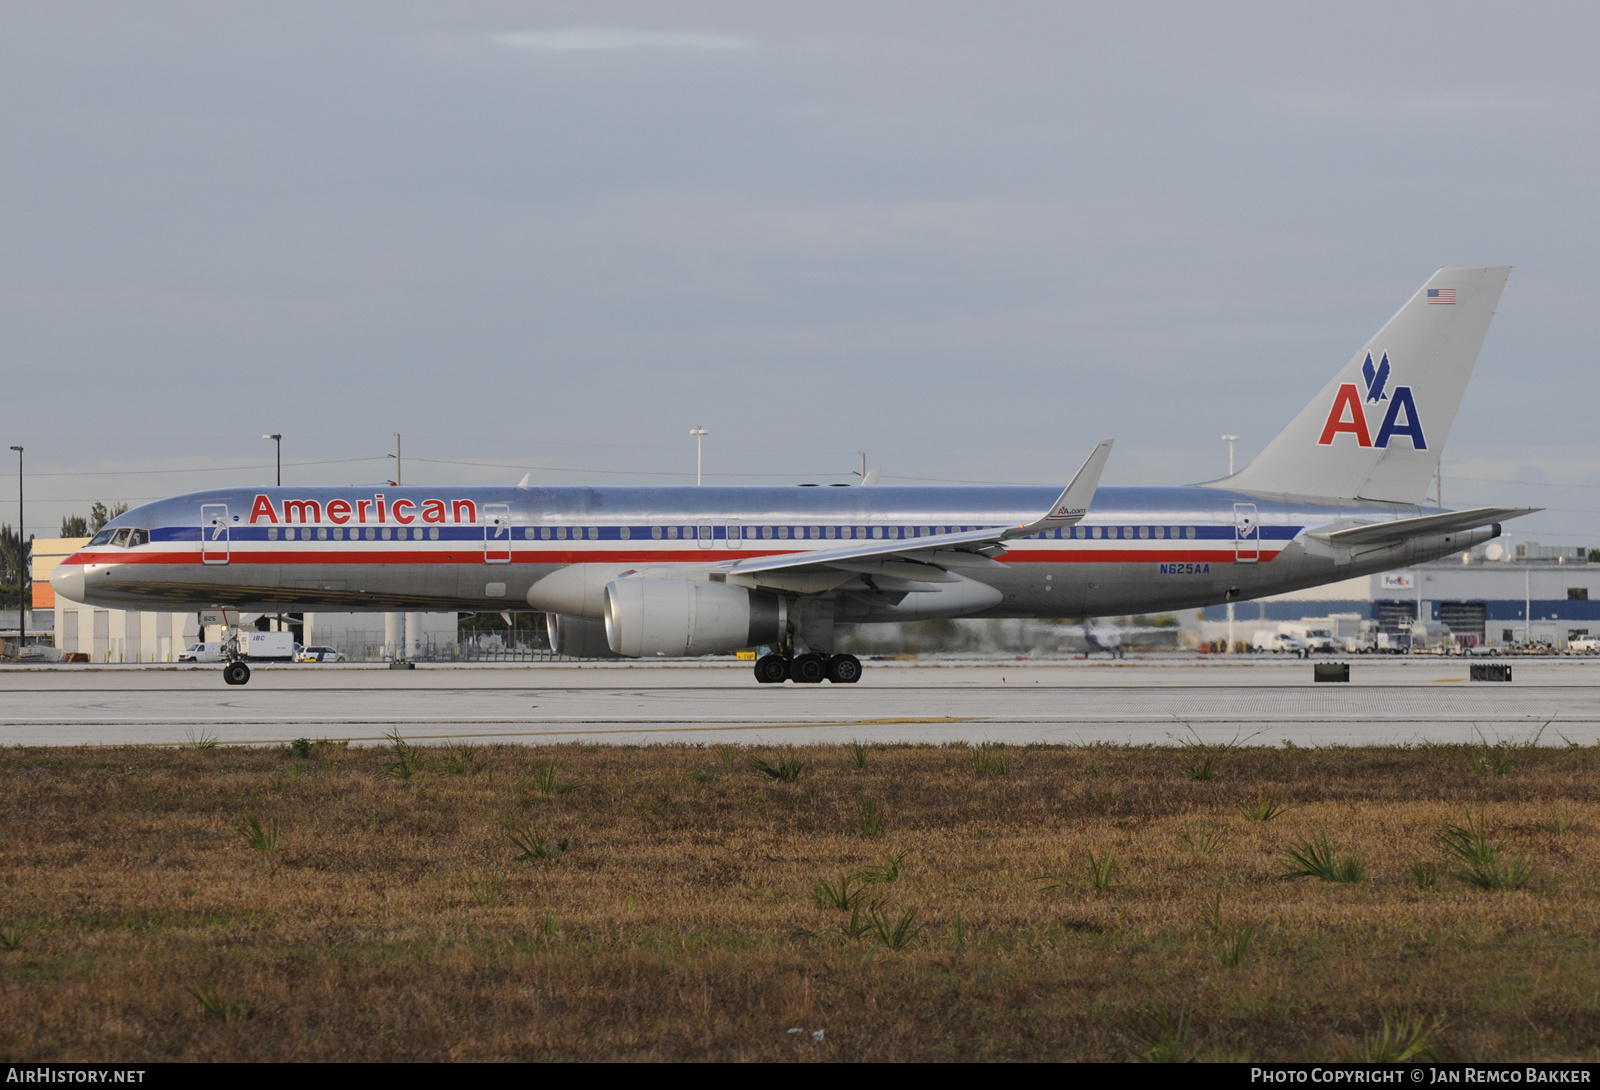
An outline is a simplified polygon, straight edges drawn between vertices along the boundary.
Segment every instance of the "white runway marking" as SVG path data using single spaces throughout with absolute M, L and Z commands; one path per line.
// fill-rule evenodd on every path
M 395 729 L 416 742 L 461 738 L 485 741 L 772 744 L 849 741 L 1174 744 L 1186 740 L 1251 739 L 1260 744 L 1347 745 L 1530 737 L 1545 724 L 1544 743 L 1600 744 L 1600 660 L 1515 659 L 1512 684 L 1469 683 L 1463 660 L 1354 659 L 1351 684 L 1313 684 L 1309 665 L 1299 661 L 1170 659 L 1144 662 L 1010 662 L 983 664 L 869 663 L 863 682 L 854 686 L 758 686 L 743 663 L 546 665 L 488 668 L 423 667 L 415 671 L 311 666 L 258 668 L 248 687 L 226 687 L 217 668 L 75 667 L 0 669 L 0 742 L 7 744 L 181 744 L 193 737 L 215 737 L 225 743 L 264 744 L 306 735 L 375 743 Z

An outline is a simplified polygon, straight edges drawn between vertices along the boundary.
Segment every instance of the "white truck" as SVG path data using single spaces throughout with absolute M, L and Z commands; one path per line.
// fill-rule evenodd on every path
M 1309 649 L 1306 642 L 1292 635 L 1271 629 L 1260 629 L 1255 631 L 1252 641 L 1252 650 L 1257 652 L 1288 653 L 1303 657 L 1309 655 Z
M 299 649 L 294 641 L 293 634 L 288 632 L 267 632 L 251 631 L 241 634 L 240 650 L 245 657 L 254 660 L 270 660 L 293 661 Z

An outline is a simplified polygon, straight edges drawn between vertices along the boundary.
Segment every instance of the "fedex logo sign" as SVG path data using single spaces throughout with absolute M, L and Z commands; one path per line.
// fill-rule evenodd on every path
M 1330 408 L 1317 445 L 1332 446 L 1337 435 L 1345 433 L 1353 435 L 1359 447 L 1386 448 L 1394 437 L 1402 435 L 1409 437 L 1412 448 L 1425 451 L 1428 447 L 1410 386 L 1395 386 L 1391 397 L 1387 388 L 1392 368 L 1386 352 L 1375 366 L 1370 352 L 1361 368 L 1366 388 L 1365 398 L 1354 383 L 1341 384 Z M 1388 403 L 1375 436 L 1371 431 L 1365 404 L 1374 405 L 1374 416 L 1384 401 Z

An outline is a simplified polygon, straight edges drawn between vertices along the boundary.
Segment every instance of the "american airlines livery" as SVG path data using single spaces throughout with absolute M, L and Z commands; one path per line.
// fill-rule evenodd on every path
M 1029 487 L 317 488 L 227 489 L 193 493 L 140 506 L 118 517 L 54 571 L 52 587 L 70 600 L 106 607 L 249 610 L 531 610 L 544 612 L 555 650 L 578 656 L 695 656 L 766 646 L 754 669 L 759 682 L 856 682 L 862 670 L 856 657 L 834 653 L 838 625 L 966 617 L 1088 617 L 1184 609 L 1305 588 L 1450 555 L 1500 535 L 1500 522 L 1536 509 L 1499 507 L 1452 511 L 1426 506 L 1426 494 L 1509 272 L 1506 267 L 1459 267 L 1438 271 L 1249 465 L 1226 479 L 1179 487 L 1097 487 L 1113 444 L 1100 442 L 1062 492 Z M 250 671 L 235 655 L 223 672 L 230 684 L 246 683 Z

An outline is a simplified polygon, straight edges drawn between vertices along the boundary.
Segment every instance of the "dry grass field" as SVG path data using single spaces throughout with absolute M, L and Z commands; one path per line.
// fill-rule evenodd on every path
M 821 747 L 763 751 L 678 747 L 349 748 L 322 743 L 276 750 L 233 748 L 12 749 L 1 753 L 0 1053 L 6 1060 L 577 1059 L 1325 1059 L 1329 1058 L 1600 1059 L 1599 752 L 1575 748 L 1210 749 Z

